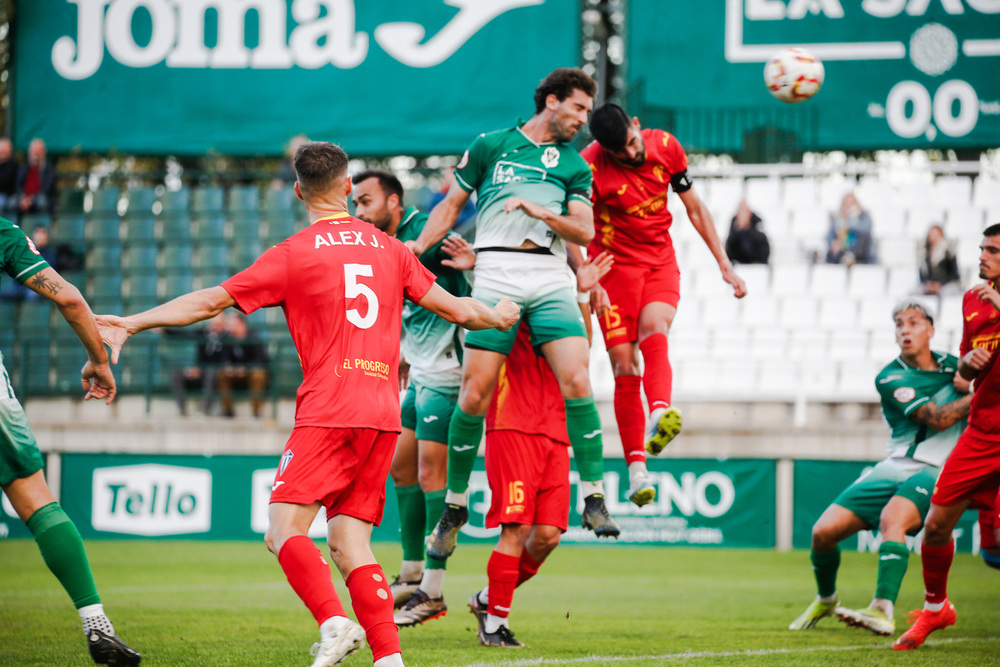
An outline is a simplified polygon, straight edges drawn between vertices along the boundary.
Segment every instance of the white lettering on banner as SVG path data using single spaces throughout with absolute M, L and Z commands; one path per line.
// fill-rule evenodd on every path
M 149 536 L 185 534 L 209 532 L 211 525 L 212 474 L 204 469 L 152 464 L 96 468 L 93 473 L 92 502 L 93 528 L 103 531 Z
M 276 468 L 255 470 L 251 477 L 251 501 L 250 516 L 251 530 L 256 533 L 262 534 L 266 533 L 269 523 L 269 504 L 272 486 L 277 470 Z M 310 526 L 308 534 L 311 539 L 327 537 L 326 514 L 325 508 L 321 508 Z
M 94 75 L 102 65 L 105 48 L 114 61 L 131 68 L 149 67 L 164 62 L 169 68 L 226 68 L 281 69 L 296 66 L 310 70 L 329 65 L 348 70 L 364 63 L 369 51 L 369 35 L 356 31 L 356 0 L 292 0 L 291 13 L 296 24 L 289 33 L 287 23 L 287 0 L 65 0 L 77 8 L 76 37 L 62 36 L 52 46 L 52 64 L 58 74 L 69 80 L 82 80 Z M 516 8 L 544 4 L 545 0 L 444 0 L 445 4 L 458 8 L 458 13 L 435 35 L 425 40 L 425 27 L 412 22 L 388 22 L 375 27 L 375 40 L 391 56 L 408 67 L 425 68 L 443 63 L 493 19 Z M 153 32 L 146 46 L 138 45 L 132 30 L 133 20 L 140 10 L 149 16 Z M 218 16 L 218 33 L 214 48 L 206 45 L 205 16 L 211 10 Z M 252 10 L 258 17 L 257 47 L 246 47 L 246 18 Z

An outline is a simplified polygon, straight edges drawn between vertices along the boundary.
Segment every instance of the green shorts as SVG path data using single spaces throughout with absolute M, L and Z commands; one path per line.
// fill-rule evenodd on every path
M 514 252 L 483 252 L 478 255 L 472 296 L 491 307 L 506 295 L 521 307 L 521 322 L 526 322 L 530 328 L 532 346 L 537 346 L 551 341 L 569 337 L 586 337 L 586 327 L 576 297 L 575 281 L 564 260 L 556 256 Z M 518 326 L 504 332 L 493 329 L 466 332 L 465 341 L 466 346 L 508 354 L 512 348 Z
M 901 466 L 891 459 L 880 462 L 846 489 L 835 499 L 834 503 L 848 509 L 864 520 L 871 530 L 878 529 L 881 512 L 892 497 L 901 496 L 913 502 L 916 506 L 922 520 L 926 517 L 930 504 L 931 497 L 940 469 L 929 465 L 915 472 L 911 467 Z
M 6 485 L 17 479 L 28 477 L 43 468 L 43 458 L 22 407 L 17 399 L 7 398 L 0 401 L 0 485 Z
M 439 389 L 424 386 L 411 382 L 408 387 L 401 408 L 401 420 L 403 428 L 415 431 L 416 439 L 447 444 L 448 440 L 448 432 L 450 420 L 458 401 L 458 388 Z

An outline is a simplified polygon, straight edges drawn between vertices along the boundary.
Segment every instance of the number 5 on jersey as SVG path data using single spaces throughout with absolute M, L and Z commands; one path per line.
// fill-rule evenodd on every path
M 371 265 L 355 264 L 344 264 L 345 288 L 345 298 L 352 299 L 363 295 L 367 301 L 367 311 L 363 317 L 357 308 L 346 309 L 346 316 L 348 321 L 361 329 L 367 329 L 373 326 L 377 318 L 379 305 L 377 295 L 368 285 L 358 282 L 358 277 L 373 277 L 373 270 Z

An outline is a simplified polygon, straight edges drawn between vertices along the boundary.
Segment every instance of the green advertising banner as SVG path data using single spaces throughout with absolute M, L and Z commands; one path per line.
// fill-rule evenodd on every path
M 794 510 L 793 531 L 793 548 L 810 548 L 812 527 L 824 511 L 840 493 L 876 462 L 801 460 L 794 463 L 794 480 L 793 503 Z M 980 541 L 977 511 L 965 512 L 954 533 L 957 551 L 978 553 Z M 841 543 L 842 550 L 856 550 L 860 552 L 877 552 L 882 540 L 877 531 L 863 531 Z M 913 550 L 915 538 L 907 537 L 907 544 Z
M 65 454 L 62 458 L 62 504 L 84 537 L 128 537 L 204 539 L 259 539 L 267 528 L 267 506 L 277 458 L 262 456 L 163 456 L 88 454 Z M 771 460 L 708 460 L 696 459 L 650 460 L 650 469 L 659 494 L 655 503 L 639 509 L 625 499 L 628 476 L 623 459 L 608 460 L 605 481 L 609 510 L 623 528 L 619 543 L 743 547 L 773 547 L 775 543 L 775 462 Z M 495 541 L 498 530 L 485 530 L 485 514 L 491 502 L 481 459 L 470 483 L 470 520 L 459 538 L 463 541 Z M 383 524 L 372 532 L 374 540 L 391 541 L 398 539 L 399 523 L 394 493 L 389 482 Z M 564 543 L 595 542 L 594 534 L 579 527 L 582 502 L 572 473 L 574 503 Z M 325 517 L 321 512 L 310 533 L 314 537 L 325 536 Z
M 14 140 L 22 149 L 32 137 L 44 137 L 52 152 L 83 151 L 153 154 L 201 154 L 211 151 L 234 155 L 277 155 L 294 134 L 340 143 L 351 155 L 460 154 L 479 133 L 508 126 L 533 112 L 532 94 L 540 79 L 556 67 L 579 64 L 579 3 L 575 0 L 263 0 L 32 0 L 16 3 L 11 70 Z
M 1000 7 L 998 0 L 860 0 L 715 0 L 695 3 L 684 0 L 628 0 L 626 74 L 641 107 L 669 109 L 681 143 L 716 150 L 738 150 L 741 143 L 761 131 L 796 133 L 800 147 L 807 150 L 993 147 L 1000 145 Z M 788 46 L 802 46 L 824 61 L 826 79 L 818 95 L 803 104 L 789 106 L 771 97 L 763 83 L 763 65 L 771 55 Z

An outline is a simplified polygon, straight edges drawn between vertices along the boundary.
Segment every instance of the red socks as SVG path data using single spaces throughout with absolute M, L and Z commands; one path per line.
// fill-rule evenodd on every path
M 625 459 L 627 464 L 637 461 L 644 462 L 645 458 L 644 446 L 645 414 L 641 403 L 640 390 L 642 379 L 638 376 L 615 376 L 614 408 Z
M 943 546 L 933 547 L 923 543 L 921 550 L 921 558 L 923 569 L 923 576 L 925 584 L 925 599 L 927 603 L 934 604 L 943 603 L 947 597 L 947 581 L 954 554 L 954 540 Z
M 497 551 L 493 551 L 488 562 L 487 571 L 489 586 L 489 596 L 488 613 L 501 618 L 508 618 L 515 588 L 518 584 L 521 559 Z
M 347 616 L 334 587 L 328 563 L 311 539 L 304 535 L 297 535 L 287 540 L 282 546 L 278 555 L 278 561 L 293 589 L 310 611 L 319 625 L 332 616 Z
M 523 549 L 519 564 L 519 572 L 516 586 L 519 586 L 534 576 L 539 570 L 541 563 L 535 560 L 529 553 L 527 549 Z
M 666 334 L 655 334 L 645 339 L 638 344 L 643 357 L 644 369 L 642 381 L 646 395 L 648 407 L 651 412 L 656 409 L 670 407 L 672 394 L 672 369 L 669 362 L 668 353 L 668 343 Z
M 366 637 L 375 661 L 387 656 L 401 651 L 397 627 L 393 620 L 393 598 L 381 566 L 376 563 L 355 568 L 347 577 L 346 584 L 350 593 L 353 608 L 359 624 L 365 629 Z

